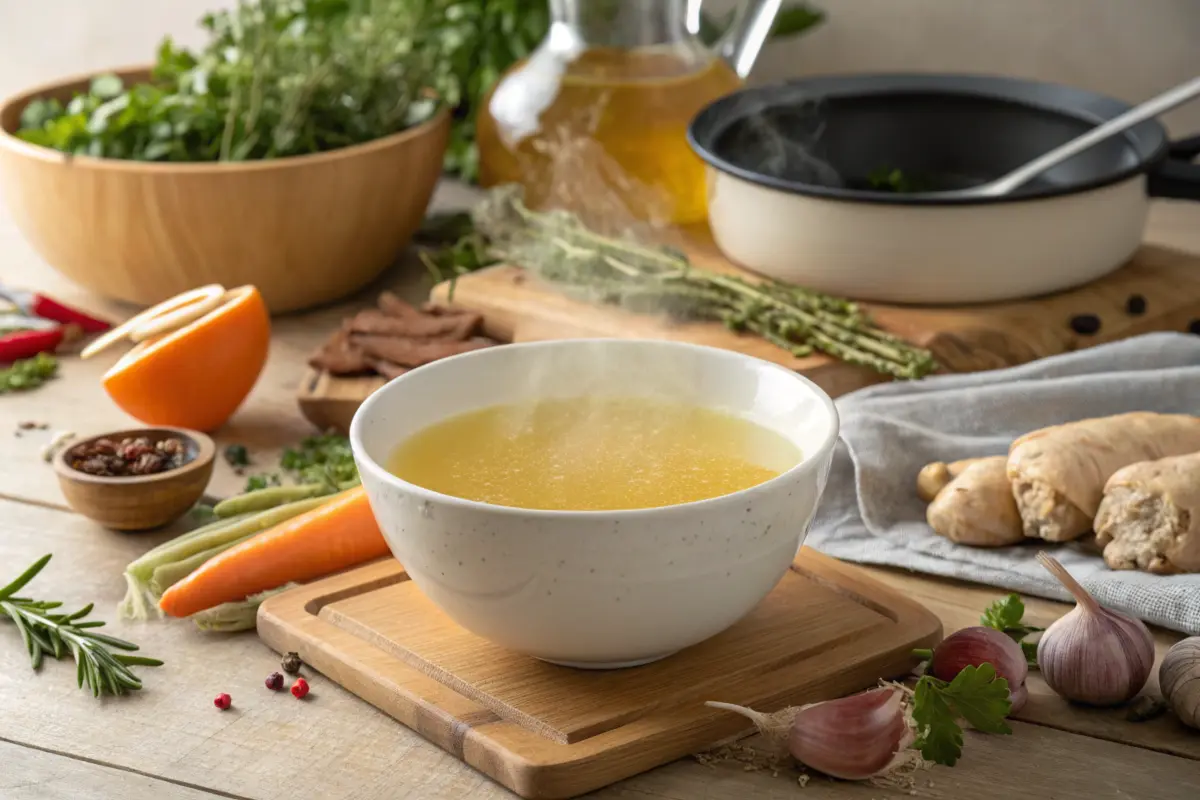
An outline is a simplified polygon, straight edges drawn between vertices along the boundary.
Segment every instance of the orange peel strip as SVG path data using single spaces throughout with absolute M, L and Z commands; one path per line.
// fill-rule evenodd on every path
M 121 340 L 129 338 L 136 342 L 140 342 L 159 334 L 182 327 L 206 315 L 225 303 L 228 295 L 224 287 L 218 284 L 211 284 L 182 293 L 138 314 L 103 334 L 87 346 L 80 354 L 81 359 L 90 358 Z M 161 323 L 151 324 L 160 319 L 170 323 L 165 326 Z

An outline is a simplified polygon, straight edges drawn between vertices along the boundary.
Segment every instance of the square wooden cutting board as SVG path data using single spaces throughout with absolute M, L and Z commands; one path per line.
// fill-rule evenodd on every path
M 916 663 L 910 650 L 935 644 L 942 632 L 938 618 L 915 602 L 865 576 L 862 571 L 804 547 L 789 572 L 759 606 L 728 631 L 657 663 L 622 670 L 590 671 L 556 666 L 500 648 L 460 628 L 428 601 L 395 560 L 387 559 L 283 593 L 265 602 L 259 611 L 258 634 L 278 652 L 295 651 L 313 668 L 526 799 L 574 797 L 703 749 L 746 728 L 744 718 L 705 707 L 705 700 L 719 700 L 768 710 L 841 696 L 871 686 L 881 678 L 905 675 Z

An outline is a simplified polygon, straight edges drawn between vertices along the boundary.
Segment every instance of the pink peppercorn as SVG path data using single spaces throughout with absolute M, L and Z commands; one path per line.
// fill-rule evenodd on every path
M 277 691 L 283 688 L 284 683 L 284 679 L 281 673 L 277 672 L 272 672 L 265 680 L 265 686 L 272 691 Z
M 293 685 L 290 690 L 293 695 L 297 698 L 304 698 L 309 692 L 309 685 L 305 679 L 299 677 Z
M 222 693 L 217 695 L 213 702 L 216 707 L 221 710 L 225 710 L 231 707 L 232 702 L 230 694 Z

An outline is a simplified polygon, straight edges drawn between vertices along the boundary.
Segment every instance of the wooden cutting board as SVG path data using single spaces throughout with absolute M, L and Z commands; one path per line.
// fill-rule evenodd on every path
M 746 729 L 744 718 L 704 707 L 705 700 L 720 700 L 767 710 L 841 696 L 906 673 L 916 665 L 910 650 L 935 644 L 943 632 L 938 618 L 907 597 L 865 576 L 860 570 L 805 548 L 776 588 L 753 612 L 727 632 L 657 663 L 623 670 L 589 671 L 555 666 L 499 648 L 457 626 L 425 599 L 397 561 L 389 558 L 267 599 L 258 613 L 258 634 L 278 652 L 297 651 L 308 665 L 526 799 L 573 797 L 695 752 Z
M 948 372 L 969 372 L 1013 366 L 1041 358 L 1155 331 L 1184 331 L 1200 317 L 1200 256 L 1156 246 L 1143 246 L 1128 264 L 1106 277 L 1078 289 L 1025 301 L 958 307 L 929 307 L 862 304 L 881 327 L 931 351 Z M 499 340 L 516 342 L 585 337 L 669 339 L 726 348 L 778 363 L 803 373 L 834 397 L 887 379 L 883 375 L 818 354 L 800 359 L 756 336 L 732 332 L 719 323 L 677 323 L 660 316 L 636 314 L 608 305 L 593 305 L 568 298 L 514 266 L 498 266 L 461 277 L 434 287 L 430 297 L 482 313 L 486 334 Z M 298 400 L 305 415 L 321 428 L 345 429 L 359 403 L 384 381 L 380 379 L 339 379 L 311 370 L 302 381 Z M 727 274 L 750 275 L 721 256 L 704 229 L 691 229 L 679 244 L 698 267 Z M 1077 314 L 1096 314 L 1102 325 L 1095 335 L 1074 333 L 1069 321 Z M 1133 316 L 1126 311 L 1128 299 L 1136 294 L 1145 300 L 1145 313 Z
M 1200 256 L 1154 246 L 1144 246 L 1126 266 L 1104 278 L 1075 290 L 1025 301 L 958 307 L 929 307 L 862 304 L 881 327 L 931 351 L 948 372 L 969 372 L 1006 367 L 1152 331 L 1186 331 L 1190 322 L 1200 318 Z M 634 314 L 612 306 L 597 306 L 567 298 L 516 267 L 499 266 L 458 278 L 453 289 L 453 303 L 484 314 L 487 335 L 507 341 L 592 337 L 654 338 L 678 340 L 726 348 L 769 360 L 802 372 L 834 397 L 887 379 L 874 372 L 820 354 L 800 359 L 754 335 L 734 333 L 716 322 L 678 324 L 662 317 Z M 750 275 L 726 261 L 703 234 L 695 233 L 686 249 L 696 265 L 731 274 Z M 1070 328 L 1070 319 L 1077 314 L 1096 314 L 1102 323 L 1096 335 L 1079 335 Z M 1135 294 L 1145 298 L 1146 312 L 1137 316 L 1126 313 L 1127 300 Z M 445 303 L 450 296 L 450 285 L 444 282 L 433 289 L 432 298 Z

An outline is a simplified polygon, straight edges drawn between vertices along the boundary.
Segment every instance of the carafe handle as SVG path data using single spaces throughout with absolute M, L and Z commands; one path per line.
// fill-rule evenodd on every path
M 769 36 L 782 4 L 782 0 L 744 0 L 738 6 L 731 24 L 714 46 L 715 52 L 726 61 L 739 77 L 744 79 L 749 75 Z M 685 19 L 689 33 L 698 36 L 701 30 L 701 8 L 703 0 L 687 0 Z

